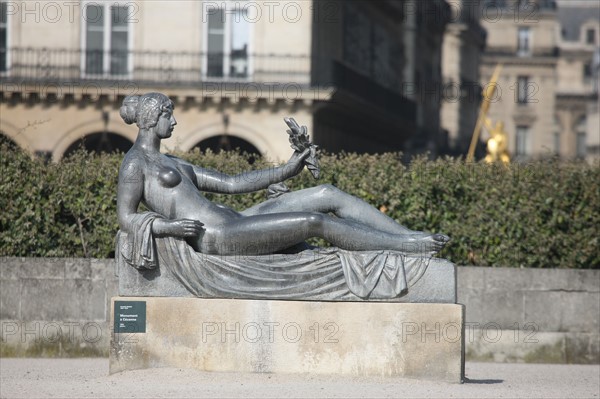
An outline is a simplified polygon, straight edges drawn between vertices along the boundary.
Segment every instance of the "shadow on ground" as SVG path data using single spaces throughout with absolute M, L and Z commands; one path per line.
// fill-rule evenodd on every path
M 504 380 L 500 379 L 473 379 L 465 378 L 464 383 L 467 384 L 499 384 L 504 382 Z

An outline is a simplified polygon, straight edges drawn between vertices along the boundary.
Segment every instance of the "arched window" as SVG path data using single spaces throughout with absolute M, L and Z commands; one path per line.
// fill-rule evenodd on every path
M 133 144 L 132 142 L 120 135 L 108 132 L 102 132 L 98 133 L 93 133 L 78 140 L 68 147 L 63 156 L 66 157 L 81 149 L 84 149 L 89 152 L 98 153 L 104 153 L 127 152 Z
M 253 162 L 255 157 L 259 157 L 262 155 L 258 149 L 254 145 L 247 141 L 238 137 L 230 135 L 217 135 L 203 140 L 194 146 L 193 148 L 197 148 L 201 151 L 205 151 L 209 149 L 213 152 L 217 153 L 221 151 L 236 151 L 240 153 L 246 153 L 252 156 L 249 162 Z
M 6 148 L 7 150 L 11 151 L 15 151 L 20 150 L 20 148 L 16 143 L 16 142 L 6 135 L 5 136 L 4 132 L 0 131 L 0 147 Z

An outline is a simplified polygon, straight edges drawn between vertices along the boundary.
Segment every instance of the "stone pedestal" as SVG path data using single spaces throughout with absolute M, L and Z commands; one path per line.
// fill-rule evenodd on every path
M 464 306 L 456 304 L 357 302 L 330 302 L 141 297 L 115 297 L 112 301 L 110 364 L 110 372 L 158 367 L 194 368 L 206 371 L 331 374 L 341 375 L 407 377 L 460 383 L 464 377 Z

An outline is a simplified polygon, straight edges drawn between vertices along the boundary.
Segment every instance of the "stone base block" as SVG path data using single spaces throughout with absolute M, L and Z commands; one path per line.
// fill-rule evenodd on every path
M 161 367 L 194 368 L 205 371 L 332 374 L 341 375 L 407 377 L 461 383 L 464 377 L 464 306 L 456 304 L 391 303 L 373 302 L 329 302 L 142 297 L 115 297 L 112 301 L 110 364 L 110 373 L 128 370 Z

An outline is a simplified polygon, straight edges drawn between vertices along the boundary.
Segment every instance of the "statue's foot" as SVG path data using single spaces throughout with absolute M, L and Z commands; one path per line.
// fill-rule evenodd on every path
M 433 234 L 424 232 L 420 232 L 415 234 L 410 234 L 407 242 L 403 243 L 403 252 L 410 254 L 434 254 L 438 252 L 450 241 L 449 237 L 443 234 Z

